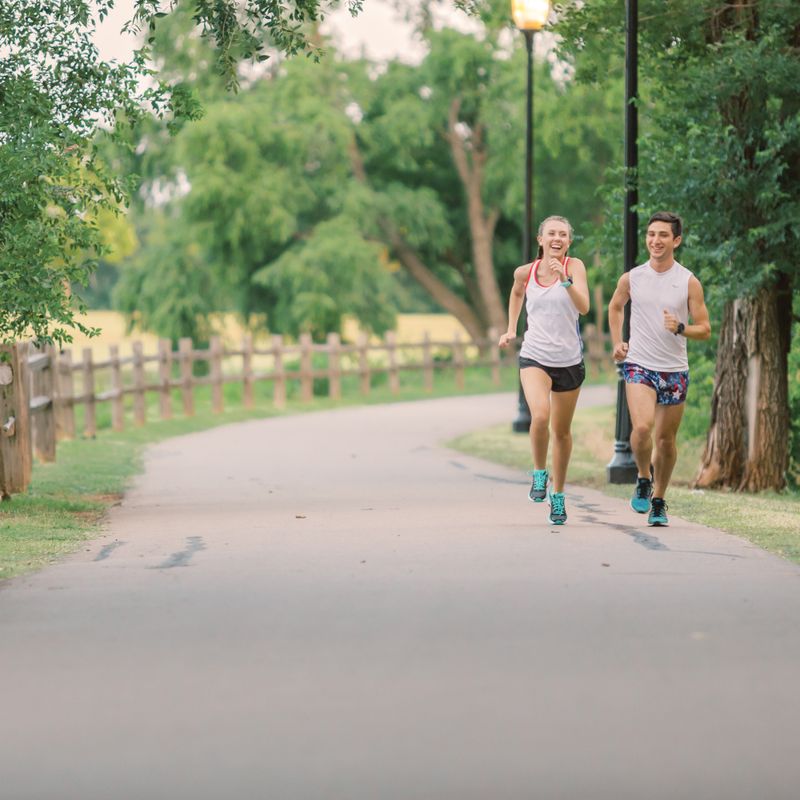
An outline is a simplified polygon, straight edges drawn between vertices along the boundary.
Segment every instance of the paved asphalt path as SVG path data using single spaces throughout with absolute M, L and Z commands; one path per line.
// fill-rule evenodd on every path
M 546 525 L 546 507 L 529 503 L 525 475 L 447 450 L 440 443 L 454 435 L 513 417 L 515 397 L 498 395 L 349 409 L 238 424 L 167 441 L 149 450 L 145 472 L 108 521 L 104 534 L 75 555 L 35 575 L 7 583 L 0 592 L 0 800 L 445 800 L 582 800 L 786 800 L 800 795 L 800 699 L 800 569 L 736 538 L 675 518 L 670 529 L 649 529 L 624 503 L 578 487 L 568 489 L 569 525 L 558 529 Z M 585 402 L 608 402 L 602 390 L 585 390 Z

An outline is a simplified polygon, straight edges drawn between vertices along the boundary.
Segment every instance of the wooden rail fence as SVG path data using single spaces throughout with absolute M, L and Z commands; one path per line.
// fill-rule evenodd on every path
M 43 462 L 55 460 L 57 441 L 77 436 L 76 409 L 83 407 L 81 434 L 90 438 L 97 433 L 97 410 L 99 404 L 110 404 L 110 425 L 116 432 L 124 429 L 128 415 L 138 427 L 147 423 L 149 395 L 158 394 L 158 418 L 172 418 L 177 394 L 183 415 L 195 414 L 195 389 L 209 385 L 213 413 L 224 413 L 224 384 L 240 383 L 243 407 L 255 407 L 257 382 L 272 383 L 272 405 L 284 409 L 292 381 L 301 402 L 310 402 L 315 395 L 315 380 L 325 381 L 316 389 L 333 399 L 341 399 L 343 378 L 355 375 L 361 395 L 369 395 L 375 375 L 385 374 L 391 394 L 400 393 L 402 372 L 421 371 L 424 389 L 433 391 L 436 371 L 452 371 L 457 388 L 464 389 L 467 367 L 488 366 L 494 385 L 501 385 L 500 366 L 515 363 L 515 352 L 500 353 L 493 330 L 482 342 L 464 341 L 457 333 L 451 340 L 433 340 L 427 334 L 417 343 L 399 343 L 394 332 L 387 333 L 383 341 L 375 342 L 362 335 L 353 343 L 343 343 L 337 333 L 330 334 L 325 343 L 314 343 L 309 335 L 302 335 L 296 343 L 286 343 L 281 335 L 273 335 L 267 346 L 254 344 L 252 336 L 245 336 L 239 348 L 225 348 L 218 337 L 212 338 L 207 349 L 197 349 L 191 339 L 181 339 L 175 351 L 168 340 L 159 340 L 156 353 L 146 354 L 141 342 L 133 342 L 131 355 L 121 357 L 118 346 L 110 346 L 108 358 L 97 361 L 91 348 L 85 348 L 77 358 L 69 350 L 59 351 L 50 346 L 37 350 L 27 342 L 0 349 L 5 360 L 0 366 L 0 493 L 4 498 L 28 488 L 33 454 Z M 587 325 L 584 331 L 588 368 L 601 369 L 606 357 L 606 337 L 597 336 L 595 326 Z

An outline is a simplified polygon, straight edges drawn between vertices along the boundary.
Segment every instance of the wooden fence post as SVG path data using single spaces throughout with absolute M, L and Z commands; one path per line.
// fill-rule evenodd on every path
M 366 333 L 360 333 L 357 340 L 359 357 L 360 390 L 363 395 L 368 395 L 370 391 L 370 367 L 368 357 L 368 338 Z
M 74 439 L 76 430 L 75 417 L 74 390 L 74 377 L 71 351 L 67 350 L 58 354 L 55 380 L 57 387 L 56 422 L 56 434 L 58 439 Z
M 119 353 L 119 347 L 116 345 L 110 345 L 109 350 L 112 393 L 112 428 L 115 432 L 124 430 L 124 391 Z
M 141 341 L 137 341 L 132 344 L 133 358 L 134 398 L 133 406 L 134 410 L 134 423 L 138 426 L 143 426 L 146 422 L 146 407 L 143 345 Z
M 423 360 L 424 382 L 425 389 L 429 392 L 433 392 L 433 385 L 434 371 L 432 351 L 431 347 L 430 334 L 426 331 L 423 338 Z
M 330 333 L 327 338 L 328 349 L 327 353 L 328 361 L 328 370 L 329 398 L 336 400 L 341 399 L 341 366 L 340 359 L 341 355 L 340 350 L 341 346 L 340 335 L 337 333 Z
M 0 496 L 3 500 L 10 499 L 11 494 L 25 491 L 30 483 L 32 468 L 32 450 L 29 405 L 30 378 L 27 365 L 28 343 L 24 342 L 11 346 L 0 347 L 0 352 L 4 353 L 7 360 L 0 362 Z
M 455 332 L 452 349 L 455 374 L 455 382 L 456 386 L 459 390 L 463 390 L 465 386 L 464 363 L 465 359 L 464 352 L 464 346 L 459 332 Z
M 301 349 L 300 374 L 301 401 L 305 403 L 313 401 L 313 374 L 312 351 L 312 339 L 310 333 L 301 333 L 299 341 Z
M 82 354 L 83 399 L 84 411 L 84 437 L 94 438 L 96 434 L 96 413 L 95 380 L 92 348 L 84 348 Z
M 492 382 L 495 386 L 499 386 L 501 382 L 500 371 L 500 350 L 498 345 L 499 337 L 496 328 L 492 327 L 487 331 L 488 341 L 488 347 L 491 364 L 491 378 Z
M 36 355 L 35 360 L 29 358 L 30 376 L 30 393 L 29 406 L 31 414 L 31 420 L 33 451 L 41 462 L 49 463 L 56 460 L 56 441 L 54 403 L 55 351 L 52 345 L 48 345 Z
M 389 385 L 391 393 L 396 395 L 400 392 L 399 373 L 397 355 L 397 343 L 395 331 L 387 331 L 385 338 L 388 359 L 389 381 Z
M 173 415 L 172 410 L 172 365 L 173 361 L 171 340 L 162 338 L 158 343 L 159 396 L 160 416 L 163 420 L 171 419 Z
M 209 345 L 211 382 L 212 394 L 212 411 L 216 414 L 224 413 L 223 380 L 222 362 L 223 352 L 222 339 L 218 336 L 213 336 L 210 340 Z
M 193 343 L 191 338 L 181 338 L 179 341 L 179 352 L 181 376 L 181 389 L 184 415 L 189 416 L 194 416 L 193 375 Z
M 243 337 L 242 344 L 243 372 L 242 378 L 243 382 L 243 404 L 246 409 L 252 409 L 254 406 L 254 382 L 252 362 L 253 354 L 253 338 L 251 334 L 247 334 Z
M 273 401 L 275 408 L 282 409 L 286 407 L 286 375 L 283 360 L 283 337 L 277 334 L 272 336 L 272 340 L 274 359 Z

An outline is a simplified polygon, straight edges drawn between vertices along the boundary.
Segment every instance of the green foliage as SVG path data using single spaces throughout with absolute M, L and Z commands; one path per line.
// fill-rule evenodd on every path
M 67 340 L 81 301 L 70 297 L 68 289 L 71 282 L 84 283 L 92 267 L 79 254 L 98 247 L 97 229 L 91 214 L 110 205 L 120 192 L 119 184 L 105 173 L 86 144 L 94 123 L 92 115 L 108 122 L 118 104 L 125 100 L 131 71 L 101 63 L 91 45 L 85 20 L 89 4 L 75 0 L 63 3 L 57 12 L 50 3 L 22 0 L 13 4 L 4 4 L 0 16 L 0 151 L 0 297 L 0 341 L 7 342 L 30 334 L 39 339 Z
M 467 194 L 455 167 L 447 135 L 452 113 L 472 164 L 481 159 L 482 180 L 480 191 L 486 213 L 498 214 L 492 247 L 495 273 L 503 295 L 509 290 L 514 266 L 520 263 L 524 204 L 526 50 L 523 38 L 515 33 L 510 54 L 503 27 L 495 23 L 482 39 L 448 30 L 425 32 L 430 52 L 419 67 L 393 64 L 358 97 L 365 118 L 356 130 L 374 198 L 370 208 L 374 216 L 388 215 L 432 272 L 483 316 L 482 301 L 468 290 L 476 279 Z M 615 79 L 602 86 L 586 87 L 570 81 L 562 65 L 536 63 L 534 73 L 534 218 L 538 221 L 553 213 L 569 216 L 579 236 L 574 252 L 589 261 L 592 251 L 583 248 L 580 239 L 604 214 L 594 195 L 608 165 L 621 159 L 620 137 L 615 128 L 621 96 L 621 82 Z
M 190 21 L 184 11 L 158 22 L 153 46 L 163 74 L 191 85 L 207 106 L 204 120 L 182 128 L 171 141 L 151 125 L 134 145 L 136 168 L 146 179 L 137 215 L 144 248 L 153 252 L 136 263 L 157 265 L 170 256 L 169 238 L 198 244 L 210 272 L 217 276 L 219 309 L 236 309 L 246 318 L 259 312 L 275 332 L 311 331 L 317 337 L 340 327 L 343 314 L 355 314 L 365 327 L 378 333 L 390 324 L 393 312 L 414 295 L 386 274 L 401 263 L 400 248 L 409 248 L 440 284 L 466 302 L 486 326 L 486 301 L 478 289 L 468 192 L 456 168 L 450 140 L 453 113 L 469 159 L 482 160 L 479 189 L 487 214 L 497 215 L 492 251 L 500 293 L 508 290 L 514 266 L 519 263 L 524 201 L 525 53 L 521 37 L 515 37 L 512 53 L 500 42 L 497 9 L 490 8 L 488 35 L 482 39 L 448 30 L 425 30 L 431 53 L 418 67 L 394 63 L 377 75 L 369 63 L 341 63 L 332 54 L 316 64 L 295 60 L 262 75 L 231 98 L 207 68 L 214 54 L 200 39 L 189 37 Z M 579 233 L 600 217 L 592 190 L 620 146 L 609 124 L 620 92 L 618 82 L 601 89 L 556 82 L 549 65 L 537 65 L 536 158 L 537 219 L 551 213 L 568 214 Z M 166 202 L 171 228 L 160 241 L 147 238 L 147 218 Z M 160 302 L 161 292 L 140 291 L 143 274 L 134 280 L 141 302 Z M 184 195 L 173 190 L 182 182 L 191 189 Z M 143 308 L 150 319 L 167 317 Z
M 218 72 L 230 89 L 237 89 L 241 83 L 237 68 L 242 61 L 267 61 L 271 48 L 288 55 L 303 53 L 319 58 L 320 50 L 309 34 L 312 25 L 322 19 L 325 12 L 334 4 L 325 0 L 294 0 L 290 3 L 284 3 L 279 0 L 170 0 L 169 9 L 189 10 L 204 39 L 214 45 L 214 62 Z M 135 0 L 134 15 L 128 29 L 141 32 L 147 31 L 148 44 L 155 44 L 160 26 L 169 15 L 162 9 L 162 0 Z M 354 16 L 363 7 L 363 0 L 346 0 L 345 4 Z
M 685 413 L 681 426 L 681 435 L 692 439 L 705 436 L 709 428 L 711 403 L 713 392 L 716 367 L 717 333 L 715 330 L 712 340 L 705 342 L 695 342 L 691 343 L 690 359 L 691 363 L 690 380 L 690 389 L 687 396 Z
M 97 22 L 106 18 L 115 0 L 16 0 L 0 4 L 0 289 L 0 343 L 28 336 L 45 341 L 70 342 L 72 328 L 91 334 L 75 317 L 84 307 L 74 288 L 86 284 L 106 250 L 98 226 L 103 214 L 116 212 L 131 191 L 131 182 L 118 176 L 132 174 L 132 169 L 109 170 L 103 159 L 111 152 L 100 130 L 106 130 L 117 144 L 129 140 L 128 126 L 140 123 L 148 112 L 166 120 L 164 126 L 142 125 L 151 135 L 178 132 L 185 121 L 198 118 L 202 111 L 195 92 L 198 77 L 165 70 L 160 82 L 147 61 L 170 34 L 171 20 L 156 0 L 137 0 L 127 31 L 147 31 L 146 43 L 126 65 L 101 60 L 91 39 Z M 206 89 L 238 85 L 237 66 L 243 60 L 264 61 L 268 46 L 286 54 L 315 49 L 307 41 L 304 23 L 317 21 L 324 7 L 318 0 L 296 0 L 289 6 L 270 0 L 248 0 L 243 4 L 228 0 L 183 0 L 180 4 L 182 19 L 200 27 L 205 38 L 199 45 L 188 29 L 181 42 L 190 62 L 199 51 L 219 68 L 200 72 L 213 76 L 201 81 Z M 146 164 L 148 159 L 116 150 L 116 159 L 124 165 Z M 360 10 L 360 0 L 350 0 L 352 11 Z M 216 49 L 203 48 L 203 41 L 212 41 Z M 168 4 L 172 10 L 180 5 L 174 0 Z
M 783 272 L 796 281 L 800 264 L 792 255 L 800 242 L 800 105 L 796 89 L 800 82 L 800 5 L 766 0 L 736 8 L 720 2 L 687 0 L 649 0 L 640 3 L 639 54 L 641 140 L 639 180 L 641 218 L 660 207 L 678 208 L 688 222 L 684 246 L 705 284 L 713 287 L 719 301 L 749 293 Z M 624 32 L 624 15 L 617 0 L 597 0 L 591 3 L 567 3 L 560 27 L 568 51 L 578 54 L 579 77 L 588 80 L 620 72 Z
M 84 305 L 70 287 L 86 283 L 105 248 L 97 223 L 104 214 L 117 212 L 130 186 L 125 179 L 115 176 L 106 166 L 94 136 L 101 126 L 116 133 L 120 119 L 132 121 L 140 117 L 145 103 L 158 115 L 170 110 L 168 91 L 159 84 L 140 89 L 141 79 L 150 74 L 140 53 L 128 65 L 101 61 L 91 39 L 96 17 L 103 19 L 113 0 L 63 0 L 57 4 L 43 0 L 17 0 L 0 8 L 0 196 L 0 341 L 11 341 L 28 335 L 43 341 L 69 342 L 73 327 L 91 334 L 75 317 Z M 182 112 L 191 113 L 185 103 Z
M 356 225 L 341 211 L 355 202 L 348 158 L 352 124 L 339 106 L 319 99 L 334 96 L 342 74 L 331 65 L 292 62 L 280 78 L 262 81 L 236 96 L 219 99 L 209 105 L 204 119 L 180 131 L 164 154 L 164 162 L 190 186 L 190 191 L 167 202 L 163 211 L 147 210 L 137 216 L 144 229 L 142 257 L 123 269 L 122 286 L 117 296 L 120 308 L 131 313 L 137 309 L 161 335 L 192 335 L 201 318 L 216 310 L 234 309 L 247 320 L 255 313 L 266 316 L 267 325 L 274 331 L 294 334 L 308 330 L 318 337 L 340 328 L 343 315 L 354 314 L 367 329 L 380 333 L 393 323 L 394 313 L 384 248 L 365 241 Z M 167 276 L 182 270 L 180 254 L 190 246 L 192 251 L 194 281 L 202 279 L 192 292 L 181 280 L 179 292 L 187 312 L 178 318 L 172 311 L 172 293 L 166 291 Z M 155 227 L 160 235 L 147 234 L 148 218 L 166 213 L 170 225 Z M 149 186 L 155 193 L 156 179 Z
M 296 335 L 302 331 L 309 331 L 317 340 L 323 340 L 328 332 L 341 332 L 343 314 L 347 314 L 357 319 L 371 331 L 382 334 L 393 326 L 395 318 L 391 283 L 388 272 L 380 267 L 383 249 L 377 244 L 363 240 L 353 221 L 344 216 L 321 222 L 307 240 L 286 250 L 280 257 L 254 275 L 253 281 L 268 288 L 276 299 L 269 319 L 272 327 Z
M 217 310 L 220 291 L 218 276 L 209 270 L 198 243 L 174 235 L 185 231 L 180 227 L 174 227 L 173 220 L 159 215 L 153 222 L 153 229 L 146 234 L 151 246 L 142 250 L 133 261 L 127 264 L 114 291 L 114 303 L 116 307 L 130 315 L 131 322 L 144 329 L 153 331 L 175 342 L 183 336 L 189 336 L 198 344 L 208 341 L 211 332 L 208 320 L 210 314 Z

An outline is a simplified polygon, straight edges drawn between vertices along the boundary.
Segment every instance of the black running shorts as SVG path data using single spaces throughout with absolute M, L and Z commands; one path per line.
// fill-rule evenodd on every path
M 552 392 L 563 392 L 572 391 L 580 387 L 585 379 L 585 366 L 583 360 L 578 364 L 567 367 L 556 367 L 543 365 L 535 360 L 519 356 L 519 366 L 521 370 L 527 368 L 537 368 L 542 370 L 552 379 Z

